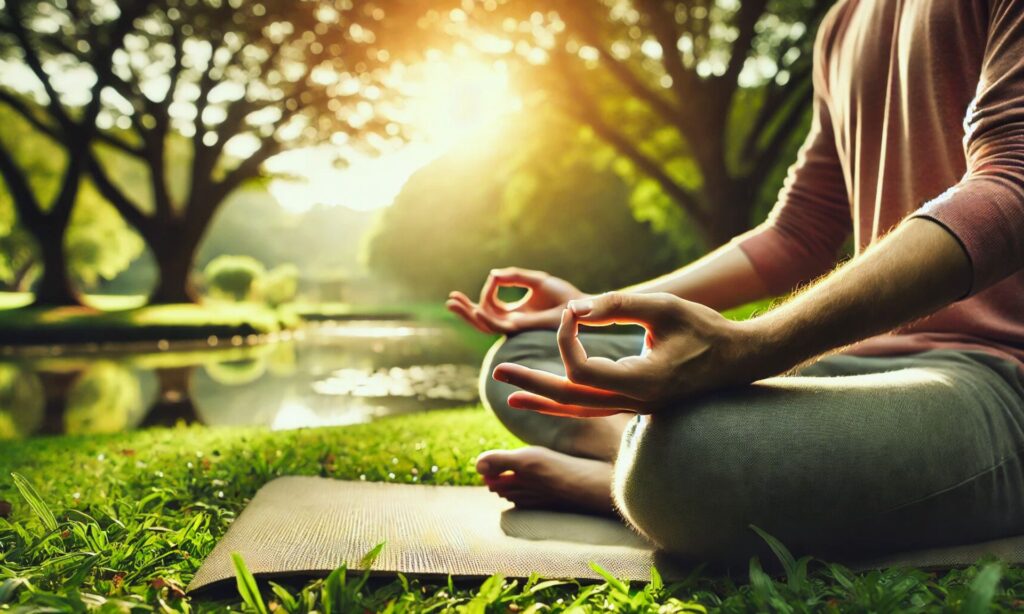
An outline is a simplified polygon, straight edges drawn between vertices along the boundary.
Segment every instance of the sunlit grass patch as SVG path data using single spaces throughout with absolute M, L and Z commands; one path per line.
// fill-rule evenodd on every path
M 472 463 L 478 453 L 489 448 L 521 445 L 488 414 L 478 408 L 416 414 L 352 427 L 273 432 L 257 428 L 212 429 L 193 426 L 90 437 L 58 437 L 6 443 L 0 448 L 0 499 L 12 504 L 9 511 L 0 503 L 0 538 L 0 607 L 76 612 L 88 607 L 126 610 L 291 612 L 370 611 L 560 612 L 565 611 L 696 612 L 825 612 L 1012 611 L 1024 605 L 1024 572 L 993 563 L 940 575 L 909 569 L 854 574 L 841 567 L 791 558 L 781 545 L 774 544 L 786 573 L 772 578 L 754 563 L 749 576 L 730 580 L 696 574 L 674 585 L 653 574 L 651 583 L 630 585 L 609 577 L 604 582 L 583 584 L 538 578 L 516 580 L 495 576 L 483 582 L 431 582 L 408 578 L 365 581 L 362 573 L 338 570 L 327 579 L 252 586 L 238 562 L 243 592 L 220 602 L 185 597 L 182 591 L 239 511 L 263 484 L 280 475 L 311 475 L 409 483 L 478 484 Z M 11 472 L 24 476 L 17 485 Z
M 59 307 L 55 308 L 27 307 L 0 311 L 0 343 L 34 344 L 201 339 L 211 336 L 228 337 L 236 335 L 268 334 L 296 324 L 298 319 L 265 306 L 251 303 L 197 305 L 189 304 L 149 306 L 116 311 L 102 311 L 88 307 Z

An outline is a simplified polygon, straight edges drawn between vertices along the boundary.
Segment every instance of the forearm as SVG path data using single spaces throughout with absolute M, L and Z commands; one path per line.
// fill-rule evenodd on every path
M 773 372 L 762 375 L 773 375 L 798 365 L 823 353 L 887 331 L 933 312 L 964 296 L 971 285 L 971 263 L 959 242 L 943 227 L 929 220 L 911 218 L 866 252 L 848 262 L 820 281 L 777 308 L 747 323 L 758 342 L 759 359 Z
M 745 254 L 736 244 L 727 244 L 682 268 L 655 279 L 625 288 L 622 292 L 643 293 L 666 292 L 687 300 L 699 303 L 720 311 L 769 297 L 768 288 L 758 275 Z

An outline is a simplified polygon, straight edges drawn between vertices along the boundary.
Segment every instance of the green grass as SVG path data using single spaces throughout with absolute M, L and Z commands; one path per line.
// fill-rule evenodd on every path
M 227 337 L 238 335 L 263 334 L 280 331 L 284 327 L 296 325 L 297 321 L 278 311 L 258 304 L 239 303 L 199 305 L 186 304 L 149 306 L 116 311 L 101 311 L 86 307 L 70 307 L 48 308 L 26 307 L 0 311 L 0 343 L 21 344 L 33 344 L 175 340 L 205 339 L 210 336 Z
M 146 301 L 146 296 L 141 294 L 131 295 L 94 295 L 90 294 L 83 297 L 87 305 L 96 309 L 110 311 L 131 309 L 141 307 Z M 26 292 L 0 292 L 0 310 L 17 308 L 29 305 L 32 301 L 33 297 L 32 293 Z
M 715 579 L 696 574 L 685 582 L 667 586 L 657 578 L 649 584 L 629 586 L 609 577 L 606 582 L 588 584 L 495 578 L 476 584 L 431 583 L 410 578 L 365 582 L 361 574 L 339 570 L 325 580 L 254 586 L 242 561 L 238 566 L 239 594 L 221 601 L 200 601 L 181 593 L 225 529 L 261 485 L 279 475 L 302 474 L 385 481 L 476 485 L 472 459 L 483 449 L 519 445 L 486 412 L 468 409 L 414 415 L 345 428 L 273 432 L 260 429 L 216 429 L 181 427 L 98 437 L 63 437 L 4 443 L 0 451 L 0 499 L 11 503 L 10 519 L 0 519 L 0 611 L 46 612 L 117 611 L 204 611 L 243 610 L 251 612 L 410 611 L 518 612 L 601 611 L 664 612 L 881 612 L 912 611 L 959 612 L 1012 611 L 1024 605 L 1024 571 L 993 562 L 937 576 L 911 569 L 852 574 L 841 567 L 793 559 L 778 546 L 787 575 L 772 579 L 753 563 L 749 578 Z M 26 477 L 19 489 L 10 473 Z

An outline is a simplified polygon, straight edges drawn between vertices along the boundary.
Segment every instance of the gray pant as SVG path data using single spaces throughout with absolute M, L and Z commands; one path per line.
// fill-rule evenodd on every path
M 663 550 L 684 558 L 720 564 L 739 562 L 765 551 L 763 543 L 748 526 L 755 525 L 775 536 L 797 553 L 824 556 L 863 555 L 982 541 L 1024 532 L 1024 379 L 1015 364 L 983 353 L 941 350 L 900 357 L 870 358 L 838 355 L 824 358 L 794 376 L 774 378 L 743 388 L 694 399 L 674 410 L 632 419 L 622 437 L 617 456 L 613 493 L 622 516 Z M 508 361 L 563 374 L 553 331 L 532 331 L 502 341 L 490 351 L 480 382 L 487 404 L 508 429 L 526 442 L 581 456 L 580 439 L 594 434 L 587 421 L 548 416 L 509 408 L 505 400 L 513 388 L 488 377 L 495 364 Z M 588 333 L 581 335 L 589 353 L 613 358 L 639 353 L 640 336 Z

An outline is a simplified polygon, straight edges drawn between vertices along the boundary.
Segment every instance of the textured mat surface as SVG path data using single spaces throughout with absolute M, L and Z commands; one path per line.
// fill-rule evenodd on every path
M 615 520 L 568 514 L 512 510 L 510 504 L 481 487 L 452 487 L 341 481 L 309 477 L 284 477 L 263 486 L 204 563 L 188 588 L 191 592 L 235 576 L 230 553 L 240 552 L 251 572 L 260 577 L 325 573 L 345 563 L 354 570 L 363 556 L 381 541 L 387 543 L 373 566 L 374 571 L 463 576 L 488 576 L 495 573 L 522 578 L 533 572 L 556 578 L 600 578 L 587 564 L 591 560 L 620 577 L 639 580 L 649 579 L 654 555 L 645 543 Z
M 343 564 L 355 570 L 363 556 L 382 541 L 387 543 L 372 569 L 377 572 L 432 575 L 487 576 L 497 573 L 511 577 L 525 577 L 534 572 L 549 578 L 599 579 L 588 563 L 593 561 L 622 579 L 647 580 L 656 557 L 647 544 L 615 520 L 563 513 L 513 510 L 509 504 L 481 487 L 451 487 L 342 481 L 311 477 L 284 477 L 263 486 L 198 571 L 188 589 L 193 592 L 235 577 L 230 554 L 238 551 L 256 576 L 323 575 Z M 855 569 L 896 566 L 942 568 L 968 565 L 989 554 L 1012 563 L 1024 563 L 1024 536 L 977 544 L 921 551 L 850 565 Z M 665 561 L 658 559 L 658 568 L 667 579 L 685 570 L 671 569 Z

